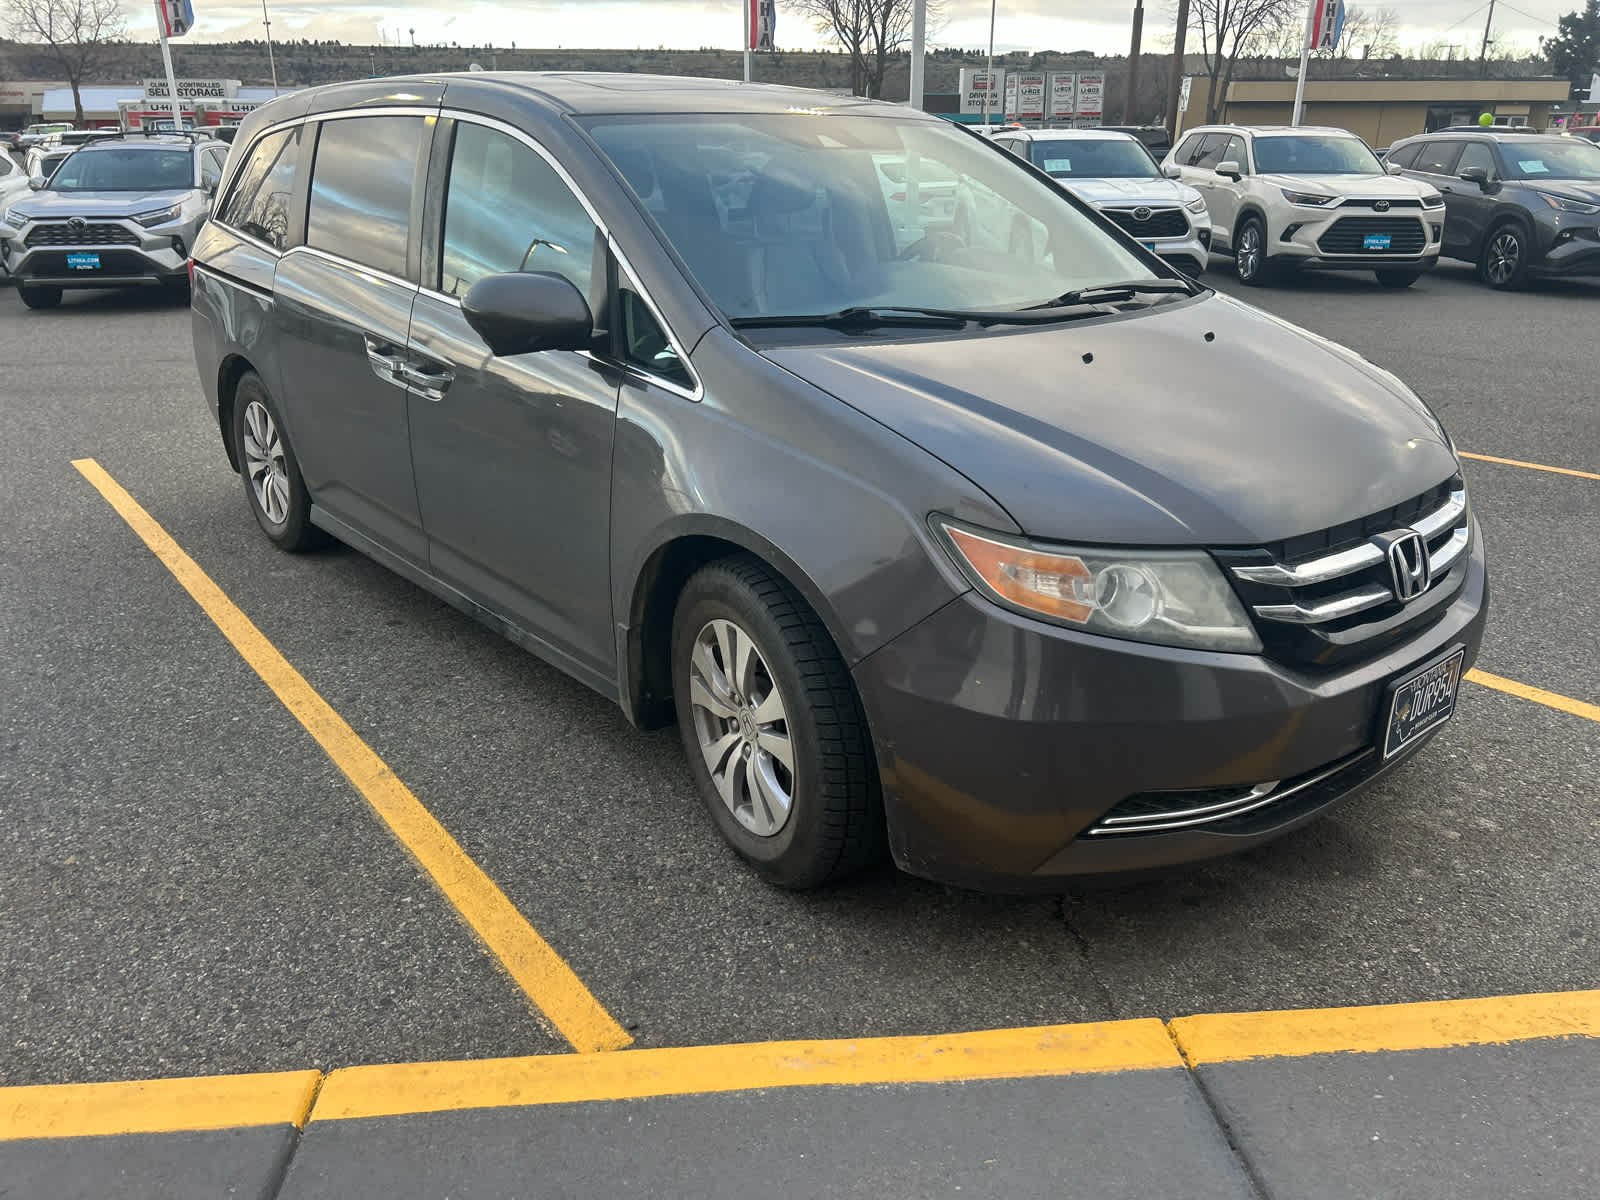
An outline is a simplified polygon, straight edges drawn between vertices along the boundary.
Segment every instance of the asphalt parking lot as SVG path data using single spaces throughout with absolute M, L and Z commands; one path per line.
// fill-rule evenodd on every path
M 1403 293 L 1358 278 L 1315 277 L 1246 298 L 1395 370 L 1435 406 L 1463 451 L 1533 466 L 1469 459 L 1466 473 L 1490 552 L 1495 602 L 1479 669 L 1579 703 L 1574 712 L 1468 682 L 1456 718 L 1425 753 L 1337 814 L 1265 849 L 1168 879 L 1037 898 L 989 897 L 930 885 L 887 869 L 821 894 L 787 895 L 758 882 L 726 851 L 693 793 L 674 733 L 637 734 L 608 703 L 350 550 L 283 556 L 258 535 L 202 404 L 190 350 L 187 311 L 142 297 L 84 293 L 40 314 L 0 291 L 0 508 L 6 513 L 0 599 L 0 1086 L 545 1054 L 570 1048 L 524 987 L 495 960 L 355 787 L 77 466 L 90 458 L 163 529 L 455 841 L 637 1047 L 912 1034 L 1229 1011 L 1405 1002 L 1595 987 L 1600 916 L 1600 725 L 1581 708 L 1600 701 L 1600 416 L 1593 381 L 1600 283 L 1559 283 L 1514 296 L 1489 292 L 1452 264 Z

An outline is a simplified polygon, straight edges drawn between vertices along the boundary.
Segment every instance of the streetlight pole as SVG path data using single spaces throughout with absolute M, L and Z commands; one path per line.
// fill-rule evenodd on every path
M 984 94 L 984 124 L 987 129 L 990 123 L 990 114 L 992 107 L 992 97 L 995 90 L 994 63 L 994 41 L 997 0 L 991 0 L 991 15 L 986 72 L 986 86 Z
M 267 6 L 267 0 L 262 0 L 264 24 L 266 33 L 266 43 L 269 59 L 274 96 L 278 95 L 278 79 L 275 66 L 275 60 L 270 29 L 271 24 Z
M 1187 27 L 1189 20 L 1189 0 L 1178 0 L 1172 69 L 1170 75 L 1167 108 L 1167 127 L 1172 140 L 1176 144 L 1180 117 L 1178 110 L 1181 87 L 1185 66 L 1185 46 Z
M 909 89 L 909 104 L 913 108 L 921 111 L 924 101 L 924 66 L 926 23 L 926 0 L 913 0 Z

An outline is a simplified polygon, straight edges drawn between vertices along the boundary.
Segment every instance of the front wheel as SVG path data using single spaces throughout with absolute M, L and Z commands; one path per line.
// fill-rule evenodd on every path
M 1234 248 L 1237 274 L 1240 282 L 1248 286 L 1264 286 L 1271 282 L 1272 271 L 1266 253 L 1266 228 L 1258 217 L 1249 217 L 1241 226 L 1235 238 Z
M 1378 283 L 1383 287 L 1399 289 L 1408 288 L 1420 278 L 1421 273 L 1416 271 L 1379 270 L 1375 272 Z
M 60 305 L 63 297 L 63 290 L 59 287 L 19 285 L 19 296 L 26 307 L 37 310 L 52 309 Z
M 1478 266 L 1479 278 L 1493 289 L 1506 290 L 1518 288 L 1525 282 L 1528 262 L 1528 241 L 1519 226 L 1506 223 L 1492 231 L 1485 242 Z
M 683 743 L 700 794 L 723 837 L 762 877 L 793 890 L 815 887 L 854 873 L 880 856 L 885 842 L 882 806 L 866 720 L 845 664 L 823 625 L 795 589 L 756 558 L 740 554 L 705 566 L 686 583 L 675 612 L 671 650 L 674 696 Z

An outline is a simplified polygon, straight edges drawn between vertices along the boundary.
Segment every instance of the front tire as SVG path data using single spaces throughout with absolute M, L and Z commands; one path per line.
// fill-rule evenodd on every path
M 19 296 L 25 306 L 30 309 L 41 310 L 52 309 L 59 306 L 63 297 L 63 290 L 59 287 L 19 285 Z
M 805 889 L 842 879 L 880 858 L 884 844 L 882 805 L 867 724 L 847 669 L 825 627 L 795 589 L 756 558 L 741 554 L 703 566 L 685 585 L 675 612 L 671 649 L 674 695 L 683 744 L 700 794 L 724 839 L 766 880 L 786 888 Z
M 275 545 L 288 552 L 300 552 L 324 543 L 326 536 L 310 522 L 310 499 L 280 416 L 261 379 L 255 372 L 247 372 L 238 382 L 234 399 L 234 442 L 248 504 L 262 530 Z
M 1378 283 L 1385 288 L 1401 289 L 1411 287 L 1420 277 L 1421 273 L 1416 271 L 1380 270 L 1375 272 Z
M 1529 246 L 1527 237 L 1517 224 L 1509 223 L 1496 227 L 1486 238 L 1478 265 L 1479 278 L 1490 287 L 1499 290 L 1515 290 L 1525 283 L 1528 268 Z
M 1234 239 L 1234 251 L 1237 274 L 1240 282 L 1248 286 L 1267 286 L 1272 280 L 1273 271 L 1266 252 L 1267 242 L 1265 224 L 1257 217 L 1251 216 L 1243 222 Z

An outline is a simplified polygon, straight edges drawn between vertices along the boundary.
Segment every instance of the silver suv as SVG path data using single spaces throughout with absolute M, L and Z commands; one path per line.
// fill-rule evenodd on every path
M 1208 126 L 1189 131 L 1163 162 L 1167 174 L 1198 189 L 1205 198 L 1212 224 L 1212 249 L 1234 255 L 1239 279 L 1247 285 L 1265 285 L 1290 268 L 1374 270 L 1380 285 L 1405 288 L 1437 265 L 1445 216 L 1443 199 L 1434 187 L 1389 175 L 1365 142 L 1346 130 L 1325 127 L 1249 126 Z
M 188 288 L 188 254 L 207 218 L 229 147 L 207 137 L 161 136 L 109 140 L 88 145 L 72 153 L 46 181 L 35 180 L 32 192 L 13 200 L 0 215 L 0 258 L 17 282 L 21 299 L 30 308 L 53 308 L 61 302 L 63 289 L 160 286 L 182 295 Z

